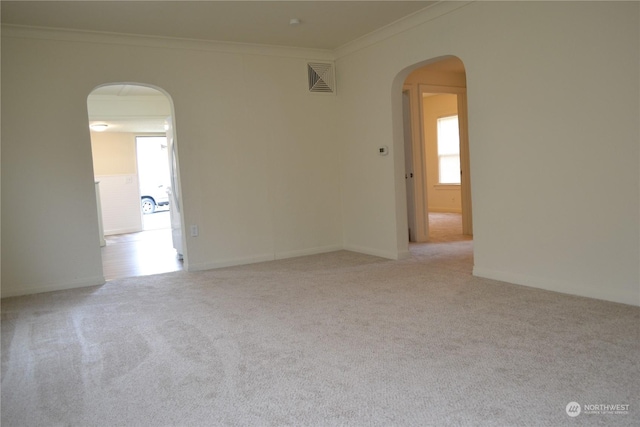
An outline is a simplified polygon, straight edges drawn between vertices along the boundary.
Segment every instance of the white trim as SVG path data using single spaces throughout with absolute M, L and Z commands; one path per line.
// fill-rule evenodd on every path
M 461 192 L 462 219 L 462 230 L 464 235 L 473 235 L 473 222 L 472 205 L 471 182 L 470 149 L 468 119 L 467 93 L 466 90 L 462 93 L 458 93 L 457 97 L 459 126 L 460 132 L 460 164 L 462 173 L 460 190 Z
M 423 109 L 419 91 L 419 85 L 409 84 L 404 84 L 403 91 L 409 91 L 410 101 L 410 110 L 412 134 L 412 155 L 414 178 L 413 187 L 415 226 L 416 226 L 415 235 L 416 243 L 425 242 L 429 241 L 429 225 L 428 214 L 429 208 L 428 204 L 426 180 L 427 175 L 425 157 L 426 159 L 424 140 L 423 119 Z
M 335 49 L 333 52 L 336 59 L 340 58 L 378 43 L 431 21 L 473 3 L 473 1 L 440 1 L 436 4 L 427 7 L 399 20 L 385 26 Z
M 340 245 L 332 245 L 302 250 L 284 252 L 277 254 L 264 254 L 238 258 L 231 258 L 218 261 L 185 265 L 185 270 L 190 272 L 257 263 L 271 261 L 338 251 L 343 250 L 348 250 L 389 259 L 393 259 L 397 260 L 410 258 L 410 251 L 402 251 L 397 254 L 392 254 L 387 252 L 353 246 L 349 247 L 344 247 Z M 49 292 L 79 288 L 104 285 L 106 282 L 104 276 L 96 276 L 75 281 L 60 283 L 41 284 L 29 286 L 25 286 L 15 289 L 2 288 L 1 293 L 2 298 Z
M 150 47 L 210 51 L 224 53 L 231 53 L 268 56 L 274 56 L 305 59 L 311 57 L 320 60 L 334 61 L 339 58 L 343 57 L 419 26 L 471 4 L 474 0 L 466 1 L 441 1 L 398 20 L 337 48 L 332 50 L 326 49 L 318 49 L 235 42 L 212 41 L 158 36 L 151 36 L 93 31 L 30 26 L 9 24 L 3 24 L 1 30 L 3 37 L 105 44 L 113 44 Z
M 369 248 L 355 245 L 345 245 L 343 249 L 354 252 L 370 255 L 393 260 L 409 259 L 411 255 L 408 250 L 404 251 L 399 251 L 394 253 L 373 248 Z
M 266 45 L 245 43 L 196 40 L 155 36 L 148 36 L 91 31 L 38 27 L 2 24 L 2 37 L 63 41 L 85 43 L 111 44 L 176 49 L 212 51 L 212 52 L 284 57 L 304 59 L 311 57 L 321 60 L 328 60 L 333 61 L 335 57 L 332 51 L 328 50 Z
M 313 255 L 324 253 L 339 251 L 345 249 L 340 245 L 331 245 L 300 250 L 283 252 L 272 254 L 262 254 L 246 257 L 232 258 L 224 259 L 212 262 L 196 263 L 190 263 L 184 268 L 188 271 L 200 271 L 235 266 L 252 264 L 262 262 L 272 261 L 297 257 Z
M 273 254 L 257 254 L 257 255 L 246 257 L 233 258 L 223 259 L 218 261 L 198 263 L 190 263 L 186 266 L 186 270 L 190 272 L 208 270 L 227 267 L 250 264 L 275 260 Z
M 457 114 L 459 122 L 460 132 L 460 163 L 462 174 L 460 184 L 435 184 L 441 186 L 452 185 L 456 185 L 460 186 L 461 199 L 462 229 L 464 235 L 473 235 L 471 188 L 468 127 L 467 87 L 446 86 L 426 84 L 418 84 L 418 93 L 421 98 L 426 93 L 449 94 L 457 94 Z M 424 141 L 424 125 L 421 120 L 421 127 L 422 137 Z M 420 115 L 422 118 L 423 114 L 421 109 Z M 426 165 L 426 156 L 423 160 Z M 423 107 L 422 101 L 419 107 Z
M 96 276 L 72 281 L 65 281 L 61 283 L 45 283 L 33 285 L 23 286 L 16 288 L 9 288 L 3 287 L 1 291 L 1 298 L 20 296 L 40 293 L 58 291 L 79 288 L 104 285 L 106 282 L 104 276 Z
M 300 250 L 281 252 L 275 254 L 275 260 L 284 259 L 305 256 L 313 255 L 331 252 L 339 251 L 344 248 L 340 245 L 329 245 L 331 246 L 318 247 Z
M 640 306 L 640 299 L 638 295 L 638 289 L 626 291 L 612 291 L 609 287 L 575 286 L 577 285 L 563 281 L 507 272 L 474 266 L 472 275 L 476 276 L 506 282 L 512 284 L 530 287 L 561 293 L 590 298 L 637 306 Z

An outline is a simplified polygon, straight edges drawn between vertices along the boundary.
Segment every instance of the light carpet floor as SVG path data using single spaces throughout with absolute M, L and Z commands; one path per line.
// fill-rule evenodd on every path
M 2 397 L 1 420 L 3 426 L 219 426 L 362 426 L 493 425 L 497 426 L 640 425 L 639 337 L 640 308 L 548 292 L 470 276 L 472 241 L 450 243 L 413 246 L 410 260 L 392 261 L 345 251 L 204 272 L 181 272 L 112 281 L 102 286 L 2 300 Z M 583 404 L 630 404 L 628 414 L 583 414 L 571 419 L 564 410 L 571 400 Z

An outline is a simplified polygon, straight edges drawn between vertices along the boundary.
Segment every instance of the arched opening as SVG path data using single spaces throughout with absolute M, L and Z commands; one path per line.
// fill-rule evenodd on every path
M 421 62 L 402 71 L 396 81 L 401 88 L 402 145 L 404 154 L 408 241 L 412 243 L 443 242 L 471 240 L 473 234 L 466 84 L 466 71 L 461 60 L 453 55 Z
M 104 276 L 106 280 L 182 270 L 184 252 L 178 163 L 173 118 L 173 104 L 168 94 L 160 89 L 146 85 L 129 83 L 110 83 L 95 88 L 88 96 L 87 101 L 98 212 Z

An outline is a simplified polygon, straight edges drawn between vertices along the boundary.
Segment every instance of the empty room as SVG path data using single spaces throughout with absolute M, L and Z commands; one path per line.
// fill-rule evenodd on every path
M 640 424 L 640 52 L 640 3 L 623 1 L 549 2 L 427 1 L 1 1 L 1 77 L 1 424 L 6 426 L 255 425 L 353 426 L 492 425 L 636 425 Z M 159 137 L 172 198 L 164 203 L 171 223 L 158 270 L 114 276 L 107 272 L 104 241 L 141 229 L 143 223 L 133 141 L 146 136 Z M 454 127 L 459 169 L 443 173 L 424 123 L 428 96 L 455 102 L 456 110 L 434 110 L 432 119 Z M 106 103 L 134 86 L 141 105 L 144 94 L 162 94 L 164 105 L 159 111 L 125 114 L 123 104 L 98 118 L 90 102 L 97 94 Z M 134 202 L 134 227 L 107 226 L 99 180 L 115 199 L 125 194 Z M 443 238 L 428 216 L 440 208 L 439 216 L 460 218 L 459 238 Z M 110 153 L 126 138 L 131 155 L 124 170 L 109 156 L 95 162 L 96 152 Z M 133 120 L 163 120 L 154 129 L 118 131 L 118 126 Z M 97 144 L 90 123 L 110 129 Z M 442 177 L 432 188 L 426 189 L 427 176 Z M 454 208 L 444 203 L 454 194 L 460 201 Z

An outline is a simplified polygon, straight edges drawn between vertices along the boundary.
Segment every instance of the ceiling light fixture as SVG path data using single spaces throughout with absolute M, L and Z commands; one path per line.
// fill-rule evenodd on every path
M 300 19 L 296 18 L 291 18 L 289 24 L 292 26 L 296 26 L 300 24 L 301 23 Z
M 90 126 L 91 130 L 98 132 L 102 132 L 106 130 L 108 127 L 108 125 L 106 124 L 93 124 Z

